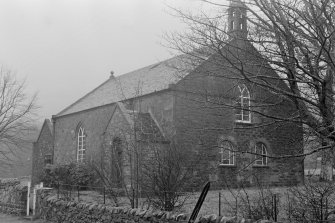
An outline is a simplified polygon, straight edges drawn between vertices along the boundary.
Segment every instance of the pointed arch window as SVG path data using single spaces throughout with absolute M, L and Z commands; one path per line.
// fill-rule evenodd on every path
M 220 142 L 219 147 L 220 151 L 219 152 L 221 156 L 220 164 L 223 165 L 235 165 L 235 153 L 234 148 L 231 142 L 225 140 Z
M 233 29 L 234 31 L 234 21 L 231 21 L 230 26 L 232 31 Z
M 122 142 L 120 138 L 116 137 L 113 140 L 111 150 L 112 150 L 111 153 L 111 179 L 112 179 L 116 182 L 116 186 L 121 187 L 122 185 L 122 161 L 123 157 L 122 150 Z
M 85 161 L 86 151 L 86 138 L 85 129 L 82 127 L 80 127 L 78 131 L 77 138 L 77 162 L 81 163 Z
M 239 85 L 238 88 L 239 92 L 237 93 L 239 94 L 237 100 L 236 99 L 235 114 L 235 118 L 236 122 L 240 122 L 249 123 L 251 122 L 250 101 L 250 93 L 247 87 L 243 84 L 244 85 Z
M 255 146 L 255 158 L 254 165 L 257 166 L 267 166 L 268 162 L 268 156 L 267 158 L 268 152 L 266 146 L 264 143 L 258 142 Z

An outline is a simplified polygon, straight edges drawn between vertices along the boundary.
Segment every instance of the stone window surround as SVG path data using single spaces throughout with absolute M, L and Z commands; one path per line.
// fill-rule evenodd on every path
M 225 166 L 235 166 L 236 160 L 236 155 L 234 150 L 234 146 L 233 143 L 228 140 L 222 140 L 221 142 L 220 140 L 219 147 L 220 151 L 219 152 L 221 156 L 220 159 L 220 165 Z M 228 148 L 227 154 L 224 154 L 225 152 L 223 144 L 226 144 Z M 227 157 L 223 156 L 226 155 L 227 155 Z M 225 161 L 228 161 L 226 164 Z
M 253 166 L 267 166 L 268 164 L 268 156 L 267 158 L 268 152 L 267 147 L 264 143 L 260 142 L 256 142 L 255 146 L 254 147 L 255 158 Z M 263 156 L 261 156 L 257 155 L 255 154 L 259 154 Z M 266 156 L 264 158 L 263 154 L 264 155 Z
M 84 127 L 81 125 L 80 125 L 77 131 L 77 138 L 76 136 L 77 142 L 77 154 L 76 159 L 78 163 L 80 163 L 84 162 L 85 158 L 86 148 L 87 144 L 86 143 L 86 135 Z
M 255 164 L 256 159 L 255 151 L 256 153 L 255 148 L 258 143 L 260 143 L 265 146 L 266 150 L 266 155 L 272 154 L 271 149 L 269 142 L 264 138 L 258 138 L 255 140 L 251 140 L 249 143 L 249 151 L 251 151 L 251 156 L 253 157 L 251 161 L 253 162 L 251 166 L 251 167 L 256 168 L 269 168 L 269 159 L 270 158 L 266 157 L 266 165 L 261 165 Z M 230 143 L 233 148 L 237 148 L 237 143 L 234 136 L 225 136 L 221 135 L 219 138 L 218 143 L 218 147 L 220 150 L 220 143 L 226 141 L 227 141 Z M 234 164 L 223 164 L 221 159 L 221 150 L 219 151 L 220 155 L 220 159 L 219 166 L 222 167 L 236 167 L 236 152 L 234 152 Z
M 251 99 L 250 92 L 246 85 L 244 84 L 237 86 L 239 91 L 238 90 L 239 95 L 238 97 L 238 101 L 241 106 L 240 110 L 239 108 L 237 108 L 235 110 L 235 122 L 240 123 L 251 123 L 251 118 L 250 103 Z M 245 102 L 246 99 L 248 106 L 247 111 L 245 111 L 243 110 Z M 244 119 L 245 114 L 243 113 L 248 112 L 248 118 L 246 119 Z M 243 94 L 247 93 L 246 94 L 246 95 Z M 241 117 L 238 117 L 239 116 Z
M 233 151 L 233 164 L 224 164 L 222 161 L 222 151 L 220 145 L 223 142 L 229 142 L 233 149 L 237 148 L 237 143 L 234 137 L 232 136 L 223 135 L 219 136 L 217 144 L 218 146 L 219 151 L 218 152 L 220 156 L 220 160 L 218 165 L 222 167 L 236 167 L 236 153 L 237 152 Z

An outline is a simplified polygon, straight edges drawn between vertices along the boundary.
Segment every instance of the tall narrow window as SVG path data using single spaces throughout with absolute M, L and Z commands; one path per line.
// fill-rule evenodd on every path
M 116 186 L 117 186 L 121 187 L 122 183 L 122 157 L 123 159 L 122 152 L 122 142 L 120 138 L 117 137 L 113 139 L 112 149 L 112 153 L 111 166 L 112 170 L 111 172 L 112 174 L 111 179 L 112 179 L 116 182 Z
M 268 162 L 267 158 L 268 152 L 267 154 L 267 149 L 264 143 L 259 143 L 261 142 L 257 143 L 256 142 L 255 149 L 255 158 L 254 165 L 259 166 L 267 166 L 267 162 Z
M 229 141 L 224 141 L 220 142 L 219 146 L 221 157 L 221 164 L 224 165 L 235 165 L 235 154 L 233 146 Z
M 81 163 L 85 161 L 86 147 L 86 137 L 84 128 L 80 127 L 78 131 L 77 140 L 77 162 Z
M 234 30 L 234 21 L 231 21 L 230 27 L 231 25 L 231 30 Z
M 236 101 L 235 113 L 235 117 L 237 122 L 241 122 L 250 123 L 251 121 L 250 102 L 250 95 L 249 91 L 245 85 L 241 85 L 239 86 L 238 87 L 239 91 L 239 95 Z

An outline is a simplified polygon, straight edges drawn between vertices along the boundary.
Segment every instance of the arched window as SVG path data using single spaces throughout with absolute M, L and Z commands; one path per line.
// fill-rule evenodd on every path
M 267 166 L 268 158 L 267 156 L 268 154 L 266 146 L 264 143 L 258 142 L 255 146 L 255 158 L 254 165 L 259 166 Z
M 85 131 L 83 127 L 80 127 L 78 131 L 77 138 L 77 162 L 81 163 L 85 161 L 86 147 L 86 138 Z
M 122 185 L 122 161 L 123 157 L 122 154 L 122 142 L 120 138 L 117 137 L 113 139 L 111 150 L 111 161 L 110 159 L 111 165 L 111 178 L 116 184 L 115 186 L 121 187 Z
M 235 113 L 235 117 L 237 122 L 243 122 L 250 123 L 251 121 L 250 102 L 250 94 L 248 88 L 244 85 L 239 85 L 238 87 L 239 93 L 238 97 L 236 101 Z
M 234 30 L 234 25 L 235 27 L 234 22 L 235 21 L 231 21 L 230 27 L 231 25 L 231 30 Z
M 221 157 L 221 164 L 224 165 L 235 165 L 235 154 L 233 146 L 230 142 L 225 140 L 225 141 L 220 142 L 219 146 Z

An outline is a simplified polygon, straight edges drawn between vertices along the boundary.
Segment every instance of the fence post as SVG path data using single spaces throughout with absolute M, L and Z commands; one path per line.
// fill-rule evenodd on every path
M 136 204 L 136 208 L 138 208 L 139 199 L 138 196 L 138 188 L 136 188 L 135 197 L 136 195 L 136 201 L 135 199 Z
M 78 184 L 77 188 L 78 192 L 78 203 L 80 200 L 80 186 Z
M 164 211 L 166 211 L 167 207 L 167 194 L 165 190 L 164 192 Z
M 27 206 L 26 212 L 27 216 L 29 216 L 29 212 L 30 198 L 31 183 L 32 182 L 28 182 L 27 189 L 27 203 L 26 208 Z
M 277 222 L 277 194 L 273 194 L 272 198 L 273 202 L 273 206 L 271 207 L 273 207 L 274 217 L 274 221 Z
M 105 193 L 106 195 L 105 191 L 105 187 L 103 187 L 103 200 L 105 205 Z
M 221 192 L 219 192 L 219 216 L 221 216 Z
M 34 187 L 33 192 L 33 202 L 32 206 L 33 204 L 32 210 L 33 208 L 33 213 L 32 213 L 34 217 L 35 215 L 36 201 L 36 196 L 37 188 L 39 187 Z
M 320 202 L 320 210 L 321 214 L 320 212 L 321 216 L 321 221 L 325 220 L 323 218 L 323 199 L 321 199 Z
M 58 184 L 57 193 L 57 199 L 59 199 L 60 187 L 59 181 L 58 183 L 57 186 Z
M 325 213 L 324 211 L 325 214 L 328 213 L 328 199 L 326 196 L 325 201 L 326 203 L 324 204 L 326 205 L 325 208 Z
M 238 199 L 236 194 L 235 201 L 235 215 L 237 218 L 238 212 Z
M 135 198 L 135 191 L 133 187 L 132 190 L 132 194 L 131 207 L 134 208 Z

